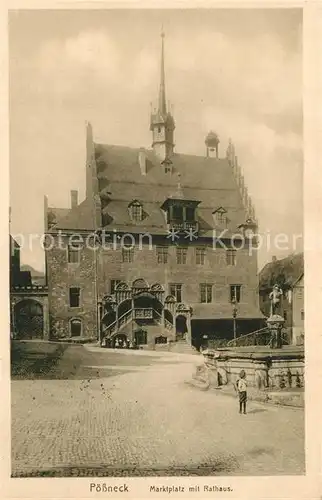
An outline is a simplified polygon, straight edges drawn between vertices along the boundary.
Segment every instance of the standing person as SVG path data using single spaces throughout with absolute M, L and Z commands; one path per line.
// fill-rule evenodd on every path
M 239 397 L 239 413 L 242 414 L 240 413 L 246 414 L 247 391 L 247 387 L 246 374 L 244 370 L 241 370 L 240 373 L 239 377 L 236 382 L 236 385 L 237 393 Z

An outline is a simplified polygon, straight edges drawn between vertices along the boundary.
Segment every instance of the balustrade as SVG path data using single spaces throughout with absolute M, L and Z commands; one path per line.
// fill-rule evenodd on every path
M 233 340 L 229 341 L 227 345 L 231 347 L 241 347 L 258 345 L 259 346 L 268 346 L 270 341 L 271 335 L 269 330 L 266 326 L 265 328 L 255 331 L 237 338 Z
M 151 308 L 135 308 L 134 311 L 134 315 L 135 319 L 153 319 L 153 309 Z

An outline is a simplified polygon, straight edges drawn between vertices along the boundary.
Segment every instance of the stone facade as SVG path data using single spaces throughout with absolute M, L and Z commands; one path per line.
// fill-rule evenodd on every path
M 304 350 L 296 347 L 292 349 L 278 350 L 275 352 L 264 349 L 243 349 L 227 351 L 222 350 L 215 352 L 208 352 L 204 354 L 206 365 L 218 374 L 218 385 L 223 386 L 235 383 L 242 368 L 245 372 L 248 386 L 261 390 L 277 390 L 304 387 L 304 375 L 305 371 L 304 360 Z
M 256 217 L 233 146 L 230 141 L 224 157 L 220 158 L 218 148 L 215 155 L 209 155 L 209 135 L 204 156 L 179 154 L 173 151 L 175 121 L 167 109 L 165 93 L 163 38 L 159 108 L 151 113 L 152 149 L 135 148 L 94 143 L 91 124 L 86 125 L 86 199 L 79 204 L 75 190 L 71 191 L 71 209 L 50 209 L 45 197 L 45 229 L 54 244 L 46 252 L 52 339 L 73 337 L 73 331 L 81 338 L 113 341 L 121 334 L 132 341 L 140 328 L 146 331 L 144 345 L 177 339 L 182 336 L 189 342 L 199 343 L 205 321 L 209 328 L 222 336 L 232 337 L 232 289 L 236 295 L 239 321 L 261 321 L 258 300 L 257 256 L 253 237 L 245 236 L 247 228 L 257 228 Z M 69 259 L 67 239 L 75 235 L 94 238 L 97 244 L 96 252 L 82 241 L 77 259 Z M 138 291 L 135 284 L 139 280 L 146 284 Z M 242 247 L 235 250 L 235 236 Z M 133 246 L 133 250 L 125 249 L 127 243 Z M 63 250 L 59 244 L 59 239 L 63 240 Z
M 68 240 L 71 235 L 59 236 L 60 245 L 56 245 L 50 250 L 46 250 L 46 259 L 49 288 L 50 318 L 51 338 L 71 337 L 70 321 L 78 317 L 82 322 L 81 337 L 97 339 L 99 334 L 98 304 L 114 292 L 112 282 L 124 282 L 131 288 L 136 279 L 144 279 L 150 287 L 156 284 L 160 285 L 163 291 L 162 298 L 163 305 L 167 296 L 171 295 L 171 284 L 181 284 L 181 298 L 180 303 L 187 304 L 192 308 L 192 318 L 215 318 L 219 316 L 229 321 L 231 316 L 230 286 L 237 283 L 241 284 L 239 311 L 242 316 L 258 310 L 258 302 L 256 272 L 256 261 L 253 256 L 249 256 L 247 249 L 238 251 L 236 257 L 236 265 L 227 265 L 226 251 L 221 248 L 212 248 L 212 241 L 202 243 L 205 250 L 204 264 L 196 265 L 196 249 L 201 247 L 201 243 L 188 245 L 185 264 L 177 264 L 176 245 L 169 244 L 168 239 L 152 238 L 152 246 L 149 243 L 135 246 L 133 253 L 133 262 L 122 262 L 122 247 L 105 249 L 100 246 L 96 251 L 84 244 L 79 253 L 79 263 L 68 263 Z M 203 282 L 212 285 L 212 299 L 210 303 L 201 303 L 200 286 Z M 79 307 L 70 307 L 69 289 L 75 287 L 80 289 L 80 300 Z M 158 263 L 157 250 L 161 244 L 168 252 L 168 260 L 166 264 Z M 174 340 L 175 335 L 174 331 L 157 328 L 150 336 L 147 343 L 153 342 L 151 335 L 157 336 L 161 331 L 168 338 Z M 134 330 L 138 325 L 123 326 L 123 333 Z M 147 333 L 152 332 L 150 326 Z M 86 232 L 82 238 L 86 238 Z
M 304 329 L 305 325 L 304 308 L 304 276 L 302 276 L 295 284 L 292 291 L 292 313 L 293 335 L 293 343 L 299 345 L 304 344 Z
M 65 235 L 55 239 L 55 244 L 52 249 L 46 251 L 46 263 L 49 287 L 50 334 L 52 339 L 60 339 L 72 337 L 71 326 L 71 320 L 76 319 L 81 320 L 81 337 L 92 339 L 97 339 L 98 335 L 97 318 L 97 277 L 95 276 L 96 262 L 96 258 L 95 251 L 85 245 L 79 254 L 80 258 L 79 262 L 73 263 L 68 263 L 68 243 L 70 235 Z M 79 307 L 71 307 L 69 293 L 71 287 L 80 288 L 80 300 Z

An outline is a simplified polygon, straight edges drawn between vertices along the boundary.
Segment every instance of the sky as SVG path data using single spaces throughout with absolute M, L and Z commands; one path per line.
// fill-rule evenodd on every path
M 9 21 L 10 125 L 10 182 L 11 234 L 41 235 L 44 229 L 43 196 L 48 195 L 50 207 L 70 207 L 70 189 L 78 189 L 80 202 L 85 196 L 85 121 L 91 121 L 95 142 L 150 148 L 152 142 L 149 127 L 150 108 L 156 104 L 160 74 L 160 34 L 162 27 L 165 33 L 165 57 L 167 98 L 176 122 L 175 138 L 176 152 L 205 155 L 205 137 L 211 128 L 220 136 L 220 157 L 225 155 L 228 139 L 232 138 L 259 221 L 259 232 L 265 242 L 259 250 L 259 268 L 274 255 L 280 257 L 302 249 L 303 222 L 302 81 L 302 14 L 300 9 L 282 9 L 116 10 L 11 11 Z M 39 269 L 44 269 L 44 254 L 36 236 L 33 243 L 22 246 L 21 261 Z M 285 233 L 278 245 L 274 244 L 274 236 Z

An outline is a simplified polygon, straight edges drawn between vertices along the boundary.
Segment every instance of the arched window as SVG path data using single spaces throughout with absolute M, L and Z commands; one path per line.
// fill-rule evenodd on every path
M 80 337 L 82 332 L 82 323 L 80 319 L 72 319 L 70 322 L 70 333 L 71 337 Z

